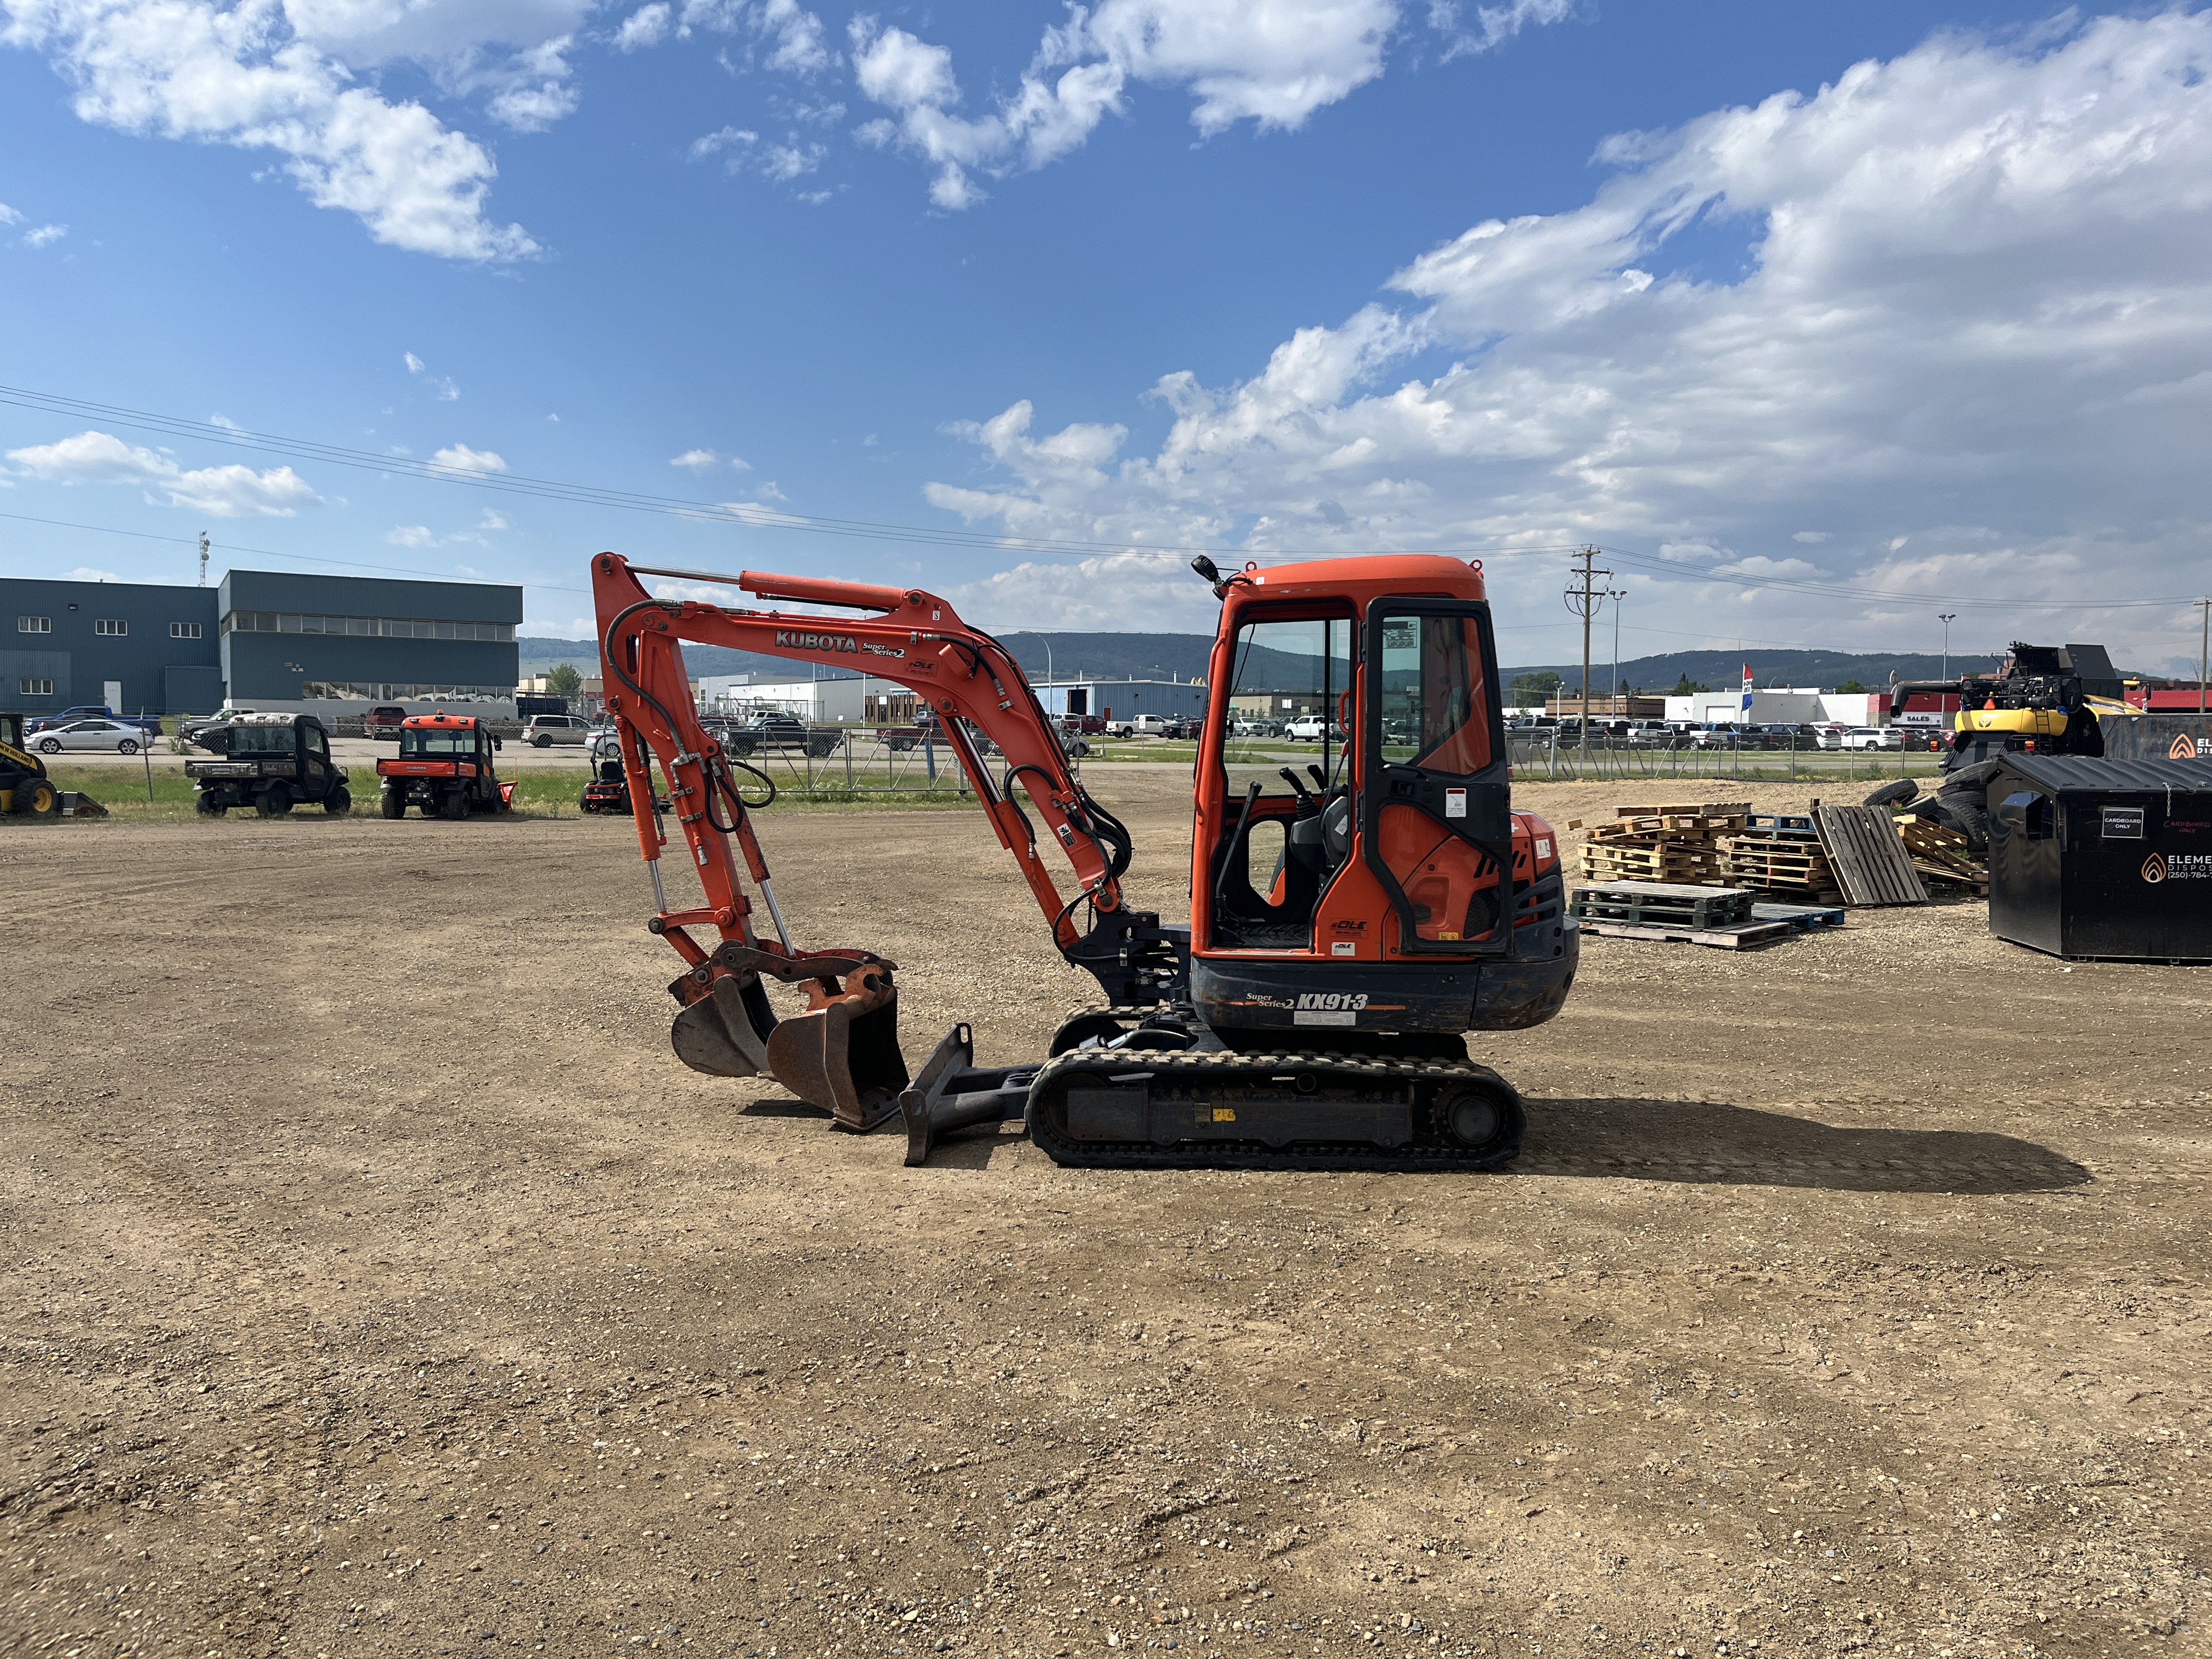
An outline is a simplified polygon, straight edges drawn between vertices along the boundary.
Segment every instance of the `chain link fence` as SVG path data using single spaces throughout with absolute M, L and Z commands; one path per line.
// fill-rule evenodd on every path
M 1791 781 L 1874 784 L 1881 781 L 1934 775 L 1942 762 L 1941 751 L 1873 749 L 1828 749 L 1802 736 L 1758 744 L 1702 748 L 1686 744 L 1635 744 L 1613 736 L 1593 735 L 1585 748 L 1580 739 L 1550 730 L 1509 736 L 1514 777 L 1520 781 L 1627 781 L 1709 779 L 1765 782 Z

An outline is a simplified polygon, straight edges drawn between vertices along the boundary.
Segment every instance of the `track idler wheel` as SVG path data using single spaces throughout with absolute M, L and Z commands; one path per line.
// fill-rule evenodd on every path
M 1453 1085 L 1435 1100 L 1432 1120 L 1437 1134 L 1452 1146 L 1486 1158 L 1504 1155 L 1517 1148 L 1525 1128 L 1525 1112 L 1520 1095 L 1495 1073 Z

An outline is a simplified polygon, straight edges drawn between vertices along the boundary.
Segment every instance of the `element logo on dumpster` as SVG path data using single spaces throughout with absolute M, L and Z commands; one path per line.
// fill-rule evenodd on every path
M 2147 883 L 2154 884 L 2173 881 L 2212 880 L 2212 855 L 2191 854 L 2154 854 L 2146 860 L 2142 868 L 2142 878 Z
M 2203 740 L 2193 738 L 2190 734 L 2183 733 L 2174 737 L 2169 749 L 2169 758 L 2181 760 L 2195 759 L 2203 749 Z

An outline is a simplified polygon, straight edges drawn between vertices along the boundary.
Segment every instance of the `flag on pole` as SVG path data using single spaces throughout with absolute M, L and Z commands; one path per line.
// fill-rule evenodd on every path
M 1748 664 L 1742 665 L 1741 681 L 1741 709 L 1743 715 L 1747 718 L 1752 709 L 1753 694 L 1754 683 L 1753 672 Z

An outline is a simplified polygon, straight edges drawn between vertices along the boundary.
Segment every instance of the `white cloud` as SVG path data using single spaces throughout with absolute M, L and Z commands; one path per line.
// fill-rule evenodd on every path
M 21 222 L 24 216 L 21 212 L 4 204 L 0 204 L 0 226 L 11 225 Z
M 122 580 L 117 573 L 96 568 L 81 566 L 63 573 L 60 579 L 69 580 L 102 581 L 118 581 Z
M 415 102 L 392 102 L 357 80 L 349 64 L 388 56 L 412 40 L 426 51 L 472 48 L 459 4 L 409 9 L 395 0 L 246 0 L 224 9 L 205 0 L 0 0 L 1 41 L 44 52 L 73 88 L 79 118 L 132 134 L 276 151 L 287 171 L 317 204 L 356 214 L 377 240 L 411 251 L 478 261 L 513 259 L 537 252 L 538 246 L 519 225 L 496 226 L 483 216 L 484 198 L 495 170 L 489 153 Z M 350 59 L 324 48 L 352 47 Z
M 689 150 L 690 158 L 696 161 L 758 143 L 759 134 L 751 131 L 727 125 L 695 140 Z
M 759 132 L 726 125 L 694 141 L 688 152 L 690 159 L 699 161 L 722 154 L 727 171 L 734 174 L 751 170 L 776 183 L 788 183 L 814 171 L 829 153 L 825 144 L 807 139 L 793 131 L 786 143 L 763 143 Z
M 219 428 L 233 431 L 243 431 L 240 423 L 219 412 L 210 414 L 210 423 Z
M 669 465 L 702 473 L 712 470 L 721 463 L 721 458 L 711 448 L 694 448 L 671 459 Z
M 7 456 L 33 478 L 70 485 L 88 483 L 135 484 L 167 495 L 167 504 L 216 517 L 290 517 L 300 506 L 319 503 L 322 498 L 288 465 L 258 472 L 238 464 L 188 471 L 167 453 L 127 444 L 108 433 L 89 430 L 54 443 L 11 450 Z
M 1574 14 L 1574 0 L 1511 0 L 1503 5 L 1474 5 L 1471 17 L 1462 21 L 1468 9 L 1459 0 L 1431 0 L 1428 13 L 1429 24 L 1445 40 L 1444 60 L 1495 49 L 1528 26 L 1558 24 Z
M 483 513 L 477 528 L 483 532 L 505 531 L 511 526 L 502 514 L 487 508 Z
M 1815 545 L 1831 539 L 1831 532 L 1808 531 L 1800 531 L 1793 533 L 1792 539 L 1804 544 Z
M 612 41 L 618 50 L 629 52 L 658 45 L 668 33 L 672 17 L 672 7 L 664 0 L 653 0 L 653 3 L 641 7 L 624 21 L 616 32 Z
M 427 549 L 436 545 L 439 538 L 427 526 L 396 526 L 386 532 L 385 538 L 389 544 L 409 548 Z
M 42 248 L 66 236 L 68 228 L 67 225 L 46 224 L 27 232 L 21 239 L 23 246 L 33 249 Z
M 1413 304 L 1367 307 L 1339 327 L 1300 330 L 1251 380 L 1218 389 L 1174 374 L 1152 388 L 1174 420 L 1157 453 L 1124 456 L 1118 428 L 1083 421 L 1039 438 L 1026 402 L 964 430 L 984 463 L 977 477 L 930 486 L 935 505 L 1017 534 L 1267 550 L 1484 549 L 1501 605 L 1526 617 L 1521 661 L 1563 651 L 1556 560 L 1511 550 L 1583 541 L 1658 550 L 1684 575 L 1723 562 L 1746 581 L 1724 623 L 1711 613 L 1730 589 L 1654 578 L 1624 561 L 1629 625 L 1824 643 L 1912 644 L 1929 637 L 1934 605 L 1878 599 L 1875 591 L 2062 600 L 2082 610 L 1969 614 L 1987 637 L 2140 638 L 2144 656 L 2192 613 L 2095 611 L 2096 599 L 2195 592 L 2212 514 L 2202 491 L 2201 424 L 2183 416 L 2212 359 L 2212 277 L 2200 254 L 2212 228 L 2212 14 L 2172 12 L 2068 25 L 2002 45 L 1947 32 L 1892 62 L 1858 64 L 1811 96 L 1787 94 L 1606 146 L 1607 176 L 1584 206 L 1484 224 L 1408 263 L 1391 282 Z M 1036 611 L 994 620 L 1041 623 L 1090 603 L 1073 569 L 1036 568 L 994 580 Z M 1743 239 L 1723 282 L 1676 266 L 1679 232 Z M 1826 597 L 1761 585 L 1809 580 L 1863 591 Z M 1457 358 L 1424 379 L 1404 367 L 1423 349 Z M 1827 577 L 1788 553 L 1817 544 Z
M 421 378 L 433 389 L 435 398 L 441 401 L 457 401 L 461 394 L 457 383 L 449 377 L 428 375 L 425 362 L 410 351 L 404 353 L 404 361 L 411 376 Z
M 937 206 L 953 211 L 983 199 L 971 172 L 998 177 L 1043 166 L 1082 145 L 1109 114 L 1122 113 L 1132 82 L 1179 88 L 1193 97 L 1192 122 L 1207 137 L 1248 119 L 1263 130 L 1291 129 L 1383 74 L 1387 46 L 1402 21 L 1397 0 L 1102 0 L 1091 9 L 1072 5 L 1066 22 L 1046 29 L 1017 87 L 983 114 L 965 117 L 949 50 L 863 14 L 848 25 L 856 82 L 864 94 L 892 114 L 857 130 L 862 143 L 897 143 L 936 168 L 929 194 Z M 1507 6 L 1479 8 L 1469 27 L 1450 3 L 1431 6 L 1430 23 L 1446 42 L 1448 57 L 1494 46 L 1528 24 L 1560 21 L 1571 12 L 1571 0 L 1513 0 Z
M 575 111 L 580 100 L 566 55 L 573 45 L 573 36 L 562 35 L 501 60 L 473 64 L 450 81 L 456 92 L 491 91 L 486 111 L 504 125 L 520 132 L 540 132 Z
M 837 61 L 819 17 L 791 0 L 685 0 L 679 7 L 653 0 L 627 17 L 611 37 L 618 50 L 631 52 L 653 46 L 670 37 L 687 39 L 696 30 L 749 37 L 745 58 L 775 71 L 805 76 L 831 67 Z
M 455 476 L 486 476 L 507 471 L 507 465 L 496 452 L 477 452 L 465 444 L 454 444 L 434 452 L 431 464 L 432 471 Z

